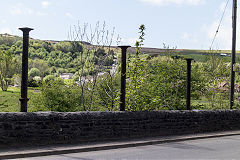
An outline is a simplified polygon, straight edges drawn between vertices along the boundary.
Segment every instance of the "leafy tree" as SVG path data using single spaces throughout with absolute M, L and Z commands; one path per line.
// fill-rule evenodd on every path
M 3 91 L 7 91 L 9 83 L 10 83 L 11 79 L 14 74 L 14 68 L 15 70 L 14 66 L 15 68 L 13 61 L 13 57 L 11 53 L 6 51 L 1 51 L 0 49 L 0 82 L 1 88 Z
M 147 76 L 145 68 L 146 68 L 147 61 L 144 59 L 140 57 L 140 50 L 143 44 L 145 32 L 145 26 L 143 25 L 142 24 L 139 28 L 140 31 L 139 32 L 140 34 L 138 42 L 137 40 L 135 46 L 136 46 L 135 57 L 131 58 L 133 59 L 128 59 L 128 66 L 127 70 L 128 70 L 127 74 L 129 83 L 127 83 L 126 96 L 127 109 L 132 111 L 139 110 L 146 110 L 145 106 L 146 107 L 144 98 L 144 88 L 146 76 Z
M 31 68 L 31 69 L 28 74 L 29 74 L 30 78 L 32 78 L 36 76 L 40 76 L 40 72 L 38 68 Z
M 49 71 L 52 75 L 53 74 L 57 72 L 57 70 L 55 66 L 54 66 L 50 68 Z
M 72 58 L 76 58 L 79 54 L 79 53 L 83 51 L 83 46 L 79 43 L 81 42 L 73 41 L 72 41 L 70 42 L 71 46 L 70 44 L 69 52 L 73 53 L 72 54 Z
M 48 83 L 55 80 L 55 76 L 51 75 L 48 75 L 44 77 L 43 80 L 45 83 Z
M 11 46 L 19 40 L 22 38 L 16 36 L 12 36 L 8 34 L 0 34 L 0 44 L 3 44 L 10 47 Z
M 66 72 L 66 70 L 62 68 L 58 68 L 57 72 L 59 75 Z
M 49 72 L 48 70 L 49 68 L 48 63 L 42 59 L 33 59 L 35 60 L 30 59 L 29 62 L 29 68 L 35 68 L 39 69 L 40 73 L 40 77 L 42 77 L 42 78 L 50 73 L 47 72 Z
M 216 57 L 217 56 L 208 56 L 207 59 L 206 63 L 202 63 L 202 68 L 200 68 L 202 71 L 202 75 L 206 76 L 205 77 L 207 87 L 208 86 L 205 92 L 204 91 L 204 95 L 211 103 L 211 108 L 215 108 L 217 105 L 221 107 L 222 109 L 222 105 L 224 98 L 226 101 L 229 96 L 229 89 L 219 92 L 219 85 L 223 82 L 229 82 L 230 80 L 230 63 L 225 61 L 224 59 Z
M 75 86 L 76 85 L 69 86 L 63 85 L 65 84 L 61 81 L 57 80 L 56 81 L 46 82 L 42 85 L 41 92 L 38 98 L 35 99 L 35 104 L 38 106 L 43 106 L 47 108 L 51 111 L 67 112 L 80 111 L 84 109 L 81 106 L 81 94 L 79 94 L 79 87 Z
M 149 64 L 150 73 L 148 77 L 147 76 L 147 81 L 149 82 L 145 87 L 145 94 L 147 98 L 148 102 L 146 105 L 148 106 L 148 110 L 171 109 L 184 109 L 185 104 L 186 86 L 186 62 L 183 60 L 174 60 L 170 58 L 172 57 L 161 57 L 160 59 L 154 58 L 156 59 L 151 60 Z
M 46 41 L 42 42 L 42 46 L 49 54 L 52 50 L 53 52 L 53 47 L 50 42 L 44 42 Z

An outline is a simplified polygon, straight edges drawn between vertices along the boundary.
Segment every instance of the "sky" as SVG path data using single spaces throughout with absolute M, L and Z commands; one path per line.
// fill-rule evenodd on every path
M 21 36 L 22 32 L 17 28 L 24 27 L 30 27 L 35 29 L 29 33 L 32 38 L 44 40 L 72 40 L 78 34 L 76 29 L 80 28 L 82 32 L 85 25 L 89 36 L 90 37 L 99 21 L 99 32 L 105 23 L 105 38 L 108 32 L 109 41 L 114 29 L 113 45 L 117 45 L 117 36 L 121 37 L 121 44 L 134 46 L 135 42 L 139 36 L 139 25 L 144 24 L 146 28 L 145 33 L 144 47 L 163 48 L 164 44 L 170 48 L 187 49 L 209 49 L 224 9 L 224 7 L 228 0 L 0 0 L 0 33 L 7 33 Z M 228 6 L 215 41 L 212 48 L 220 50 L 225 49 L 231 50 L 232 24 L 231 26 L 232 16 L 232 0 L 229 0 Z M 237 35 L 237 49 L 240 49 L 239 41 L 240 37 Z M 238 20 L 237 30 L 240 31 L 240 21 Z M 240 19 L 240 10 L 237 15 Z

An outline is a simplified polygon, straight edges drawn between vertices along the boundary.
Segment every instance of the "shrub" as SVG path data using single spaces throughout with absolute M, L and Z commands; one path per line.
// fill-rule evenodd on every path
M 65 84 L 61 82 L 63 81 L 56 80 L 54 81 L 49 81 L 52 83 L 46 82 L 44 82 L 41 89 L 41 92 L 38 98 L 36 99 L 35 100 L 35 104 L 37 104 L 39 106 L 43 106 L 49 110 L 51 111 L 66 112 L 71 112 L 83 110 L 81 107 L 81 94 L 79 87 L 78 87 L 74 85 L 70 86 L 63 85 Z

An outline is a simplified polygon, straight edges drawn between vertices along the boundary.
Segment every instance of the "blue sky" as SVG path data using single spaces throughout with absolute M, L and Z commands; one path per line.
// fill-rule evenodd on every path
M 17 28 L 25 26 L 35 28 L 30 34 L 31 37 L 38 39 L 68 40 L 68 34 L 70 27 L 80 24 L 81 27 L 85 23 L 91 24 L 93 28 L 98 21 L 102 24 L 105 20 L 107 30 L 111 31 L 115 26 L 115 35 L 119 34 L 122 39 L 122 44 L 126 44 L 133 45 L 138 36 L 138 28 L 141 24 L 145 24 L 146 28 L 146 33 L 144 47 L 153 47 L 162 48 L 164 43 L 172 47 L 176 47 L 180 49 L 209 49 L 212 40 L 217 28 L 225 4 L 228 0 L 0 0 L 0 33 L 8 33 L 18 35 L 23 34 Z M 220 30 L 213 47 L 215 49 L 231 49 L 231 16 L 232 0 L 230 0 Z M 237 29 L 240 30 L 240 22 Z M 237 48 L 240 49 L 239 44 Z

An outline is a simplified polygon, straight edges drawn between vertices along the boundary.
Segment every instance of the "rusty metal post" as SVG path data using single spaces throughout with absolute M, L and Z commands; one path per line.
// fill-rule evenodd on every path
M 187 110 L 191 110 L 191 61 L 194 59 L 188 58 L 186 59 L 187 63 L 187 89 L 186 100 L 186 104 Z
M 125 111 L 125 96 L 126 92 L 125 94 L 126 86 L 126 54 L 127 48 L 132 47 L 130 46 L 117 46 L 120 47 L 122 52 L 121 61 L 121 88 L 120 103 L 120 111 Z
M 19 99 L 21 103 L 21 112 L 27 112 L 27 101 L 28 103 L 27 93 L 28 87 L 27 89 L 28 83 L 28 54 L 29 38 L 29 32 L 34 29 L 24 27 L 26 28 L 19 28 L 23 33 L 23 45 L 22 62 L 22 72 L 21 89 L 21 98 Z

